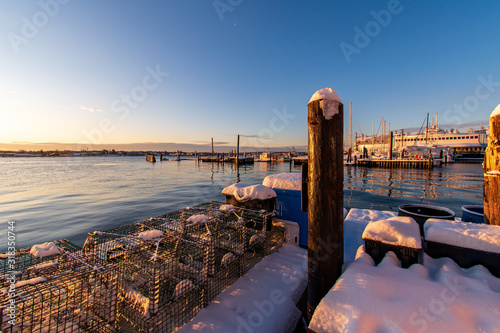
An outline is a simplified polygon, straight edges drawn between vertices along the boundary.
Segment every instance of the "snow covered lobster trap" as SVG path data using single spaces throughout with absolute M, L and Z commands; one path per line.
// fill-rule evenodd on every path
M 108 230 L 89 233 L 83 249 L 65 240 L 35 246 L 15 253 L 14 266 L 9 266 L 7 256 L 0 256 L 1 284 L 2 292 L 8 294 L 11 283 L 10 274 L 15 271 L 15 295 L 0 300 L 0 331 L 8 332 L 174 332 L 194 317 L 199 310 L 207 305 L 222 291 L 242 276 L 255 264 L 281 246 L 285 240 L 285 229 L 271 225 L 272 214 L 264 211 L 256 211 L 212 201 L 200 205 Z M 13 327 L 9 322 L 9 305 L 12 299 L 16 305 L 16 323 Z
M 0 303 L 0 331 L 5 332 L 113 332 L 112 324 L 115 320 L 117 296 L 117 282 L 116 267 L 112 265 L 102 266 L 94 266 L 86 262 L 78 247 L 65 240 L 37 245 L 31 248 L 17 251 L 14 260 L 9 262 L 7 258 L 0 259 L 3 276 L 0 281 L 1 292 L 4 297 Z
M 267 223 L 271 223 L 270 213 L 234 207 L 211 201 L 207 203 L 179 210 L 156 218 L 152 218 L 102 232 L 90 233 L 83 250 L 100 262 L 107 261 L 118 264 L 119 298 L 116 327 L 124 331 L 135 330 L 143 332 L 173 332 L 191 319 L 202 307 L 206 306 L 222 291 L 243 275 L 255 264 L 283 244 L 285 237 L 285 229 L 276 226 L 272 231 L 267 231 Z

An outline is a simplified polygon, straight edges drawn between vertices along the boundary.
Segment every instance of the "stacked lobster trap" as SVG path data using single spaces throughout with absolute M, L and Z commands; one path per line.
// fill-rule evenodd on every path
M 18 260 L 27 267 L 19 267 L 23 280 L 42 277 L 36 285 L 28 284 L 20 289 L 18 304 L 22 305 L 24 313 L 32 318 L 31 326 L 12 332 L 42 332 L 41 326 L 52 332 L 59 332 L 49 323 L 56 322 L 64 327 L 60 332 L 96 332 L 110 330 L 129 332 L 174 332 L 194 317 L 199 310 L 210 303 L 218 294 L 247 272 L 255 264 L 282 245 L 285 239 L 285 229 L 271 225 L 272 213 L 230 206 L 213 201 L 180 210 L 156 218 L 152 218 L 105 231 L 97 231 L 89 234 L 82 250 L 66 241 L 56 243 L 63 253 L 41 263 L 30 257 Z M 43 302 L 31 295 L 38 293 Z
M 111 265 L 103 266 L 94 266 L 86 262 L 79 252 L 79 247 L 65 240 L 46 244 L 53 244 L 59 253 L 45 256 L 37 256 L 30 253 L 30 249 L 24 249 L 16 252 L 13 266 L 7 265 L 7 260 L 0 259 L 2 272 L 1 287 L 4 298 L 0 303 L 0 331 L 5 332 L 112 332 L 116 313 L 117 291 L 117 281 L 116 268 Z

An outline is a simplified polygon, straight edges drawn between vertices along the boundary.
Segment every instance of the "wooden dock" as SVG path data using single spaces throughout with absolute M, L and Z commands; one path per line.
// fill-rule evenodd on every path
M 392 168 L 407 168 L 428 169 L 432 169 L 434 164 L 432 160 L 426 159 L 404 159 L 386 160 L 380 159 L 382 160 L 370 159 L 361 159 L 357 161 L 357 165 L 360 166 L 369 167 Z
M 213 156 L 208 156 L 210 157 L 202 157 L 201 160 L 203 162 L 227 163 L 235 163 L 236 161 L 236 157 Z M 241 165 L 249 164 L 253 164 L 254 162 L 254 158 L 252 157 L 239 157 L 238 163 Z

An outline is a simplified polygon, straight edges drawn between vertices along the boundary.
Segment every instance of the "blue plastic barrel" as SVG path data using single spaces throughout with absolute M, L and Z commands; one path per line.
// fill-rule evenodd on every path
M 463 222 L 484 223 L 484 206 L 482 205 L 465 205 L 463 206 L 462 207 L 462 220 Z

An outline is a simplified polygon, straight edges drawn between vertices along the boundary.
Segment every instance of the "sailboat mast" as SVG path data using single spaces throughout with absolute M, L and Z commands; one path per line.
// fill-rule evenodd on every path
M 349 131 L 350 135 L 350 144 L 351 152 L 353 147 L 352 142 L 352 100 L 350 103 L 350 133 Z
M 428 143 L 428 139 L 429 125 L 429 113 L 427 113 L 426 128 L 426 143 Z
M 375 145 L 374 130 L 374 120 L 372 120 L 372 153 L 374 150 Z

